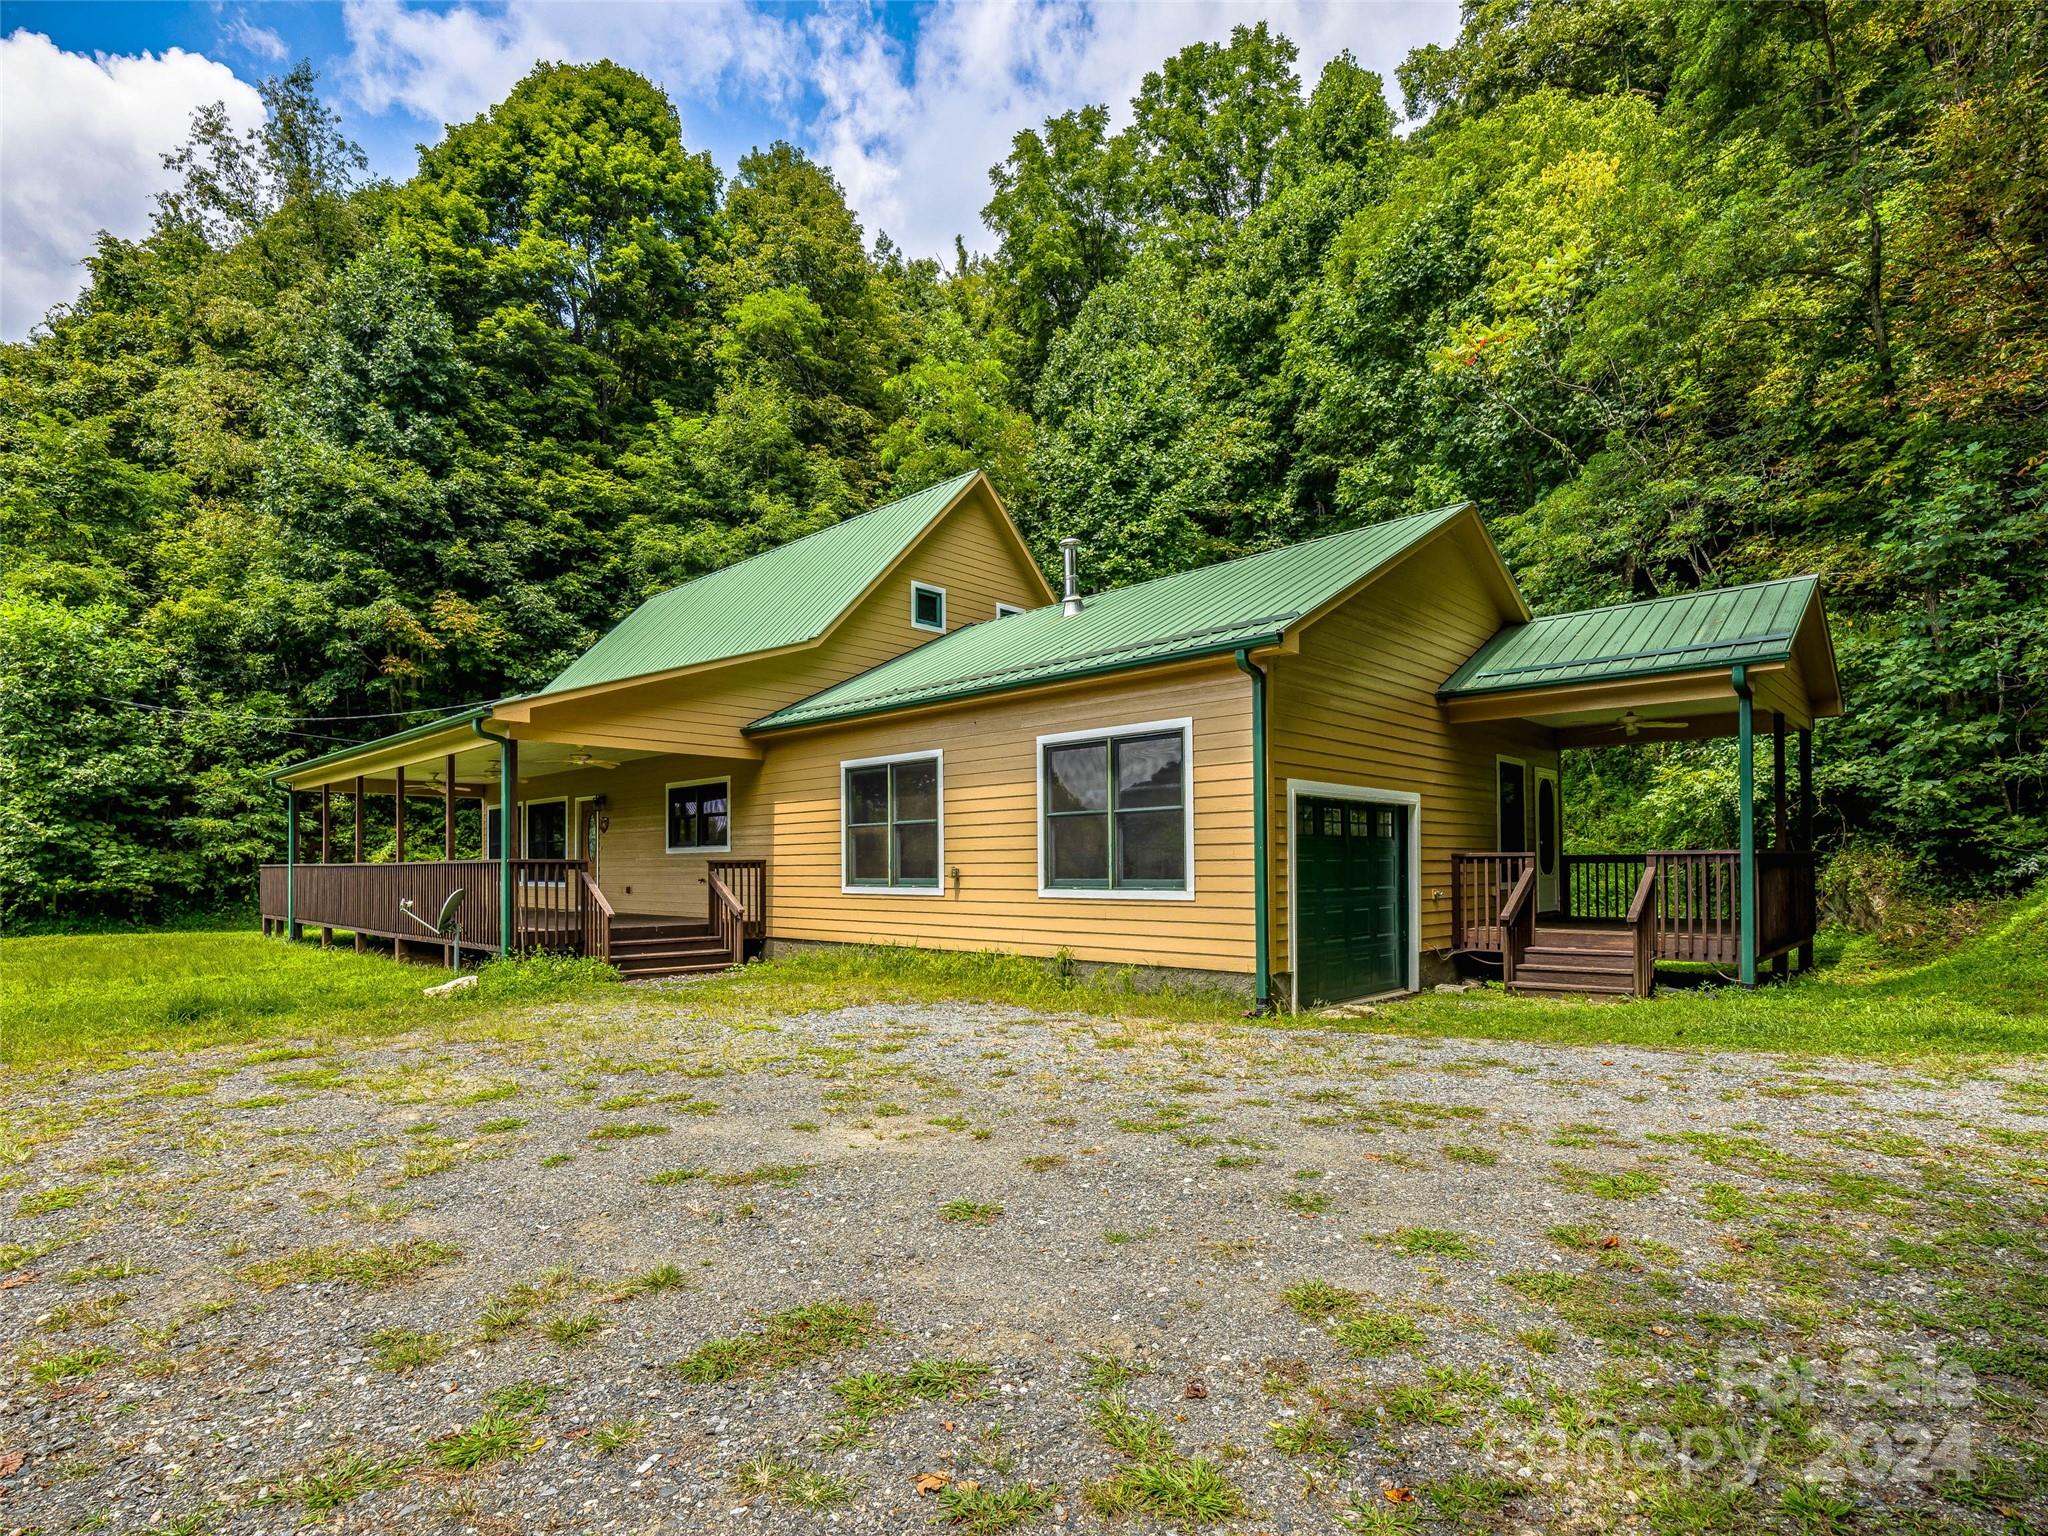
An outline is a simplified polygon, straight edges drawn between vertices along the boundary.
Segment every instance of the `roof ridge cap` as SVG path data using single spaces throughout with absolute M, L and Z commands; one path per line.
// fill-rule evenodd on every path
M 1159 583 L 1176 580 L 1205 571 L 1218 570 L 1240 563 L 1382 528 L 1392 524 L 1446 515 L 1473 507 L 1474 503 L 1468 499 L 1440 507 L 1337 530 L 1310 538 L 1249 552 L 1149 578 L 1145 580 L 1084 595 L 1090 599 L 1141 590 Z M 1052 604 L 1040 606 L 1059 606 L 1056 599 Z
M 1534 614 L 1528 622 L 1532 624 L 1588 615 L 1654 603 L 1682 600 L 1688 598 L 1753 590 L 1769 586 L 1788 585 L 1800 582 L 1818 582 L 1818 575 L 1810 572 L 1797 575 L 1768 578 L 1725 586 L 1696 588 L 1688 591 L 1670 592 L 1646 598 L 1638 598 L 1551 613 Z

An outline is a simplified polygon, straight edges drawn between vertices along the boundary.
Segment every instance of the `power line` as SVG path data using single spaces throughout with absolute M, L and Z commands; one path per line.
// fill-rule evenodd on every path
M 364 714 L 346 714 L 322 716 L 272 716 L 252 715 L 236 709 L 211 709 L 164 705 L 97 695 L 87 695 L 95 700 L 138 710 L 186 715 L 226 717 L 253 724 L 297 724 L 399 719 L 418 714 L 447 714 L 468 706 L 440 707 L 419 707 L 407 710 Z

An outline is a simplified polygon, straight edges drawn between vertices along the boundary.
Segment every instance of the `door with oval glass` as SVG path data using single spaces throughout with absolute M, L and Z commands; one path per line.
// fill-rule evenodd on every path
M 1535 828 L 1534 837 L 1537 872 L 1537 908 L 1542 914 L 1560 911 L 1561 849 L 1559 788 L 1556 770 L 1538 767 L 1534 771 L 1535 793 Z

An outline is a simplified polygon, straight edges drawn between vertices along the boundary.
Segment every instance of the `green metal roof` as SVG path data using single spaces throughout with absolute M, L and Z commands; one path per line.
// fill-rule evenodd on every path
M 449 712 L 420 724 L 354 745 L 344 747 L 292 765 L 271 776 L 273 786 L 305 772 L 364 755 L 486 718 L 496 706 L 511 700 L 499 699 Z
M 648 599 L 534 696 L 539 697 L 801 644 L 817 639 L 943 511 L 979 472 L 972 471 L 774 548 Z
M 1089 596 L 1081 612 L 1067 616 L 1057 604 L 963 628 L 752 723 L 748 732 L 774 731 L 1231 651 L 1274 642 L 1295 622 L 1448 523 L 1465 509 L 1459 505 L 1335 534 L 1315 540 Z
M 1798 628 L 1819 587 L 1815 577 L 1802 576 L 1545 616 L 1503 629 L 1457 670 L 1438 692 L 1444 698 L 1576 684 L 1611 682 L 1686 671 L 1783 661 L 1791 654 Z

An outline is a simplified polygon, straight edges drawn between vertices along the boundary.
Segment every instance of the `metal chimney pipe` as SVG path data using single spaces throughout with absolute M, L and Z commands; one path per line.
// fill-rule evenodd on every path
M 1078 585 L 1078 557 L 1081 541 L 1074 537 L 1066 537 L 1059 542 L 1063 556 L 1064 578 L 1063 613 L 1067 615 L 1077 614 L 1082 610 L 1083 604 Z

